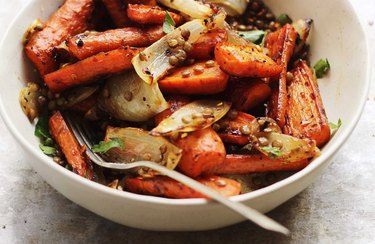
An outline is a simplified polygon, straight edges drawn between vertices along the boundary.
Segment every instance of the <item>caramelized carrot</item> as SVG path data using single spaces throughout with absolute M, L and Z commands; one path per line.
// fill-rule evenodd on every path
M 157 6 L 156 0 L 122 0 L 126 3 L 131 4 L 140 4 L 152 6 Z
M 221 42 L 216 45 L 215 50 L 215 58 L 221 68 L 229 74 L 234 76 L 241 77 L 250 77 L 254 78 L 271 77 L 279 75 L 282 69 L 281 65 L 276 64 L 272 59 L 267 56 L 255 45 L 250 43 L 247 45 L 238 45 L 227 42 Z
M 166 13 L 166 11 L 161 8 L 157 6 L 151 6 L 139 4 L 129 4 L 127 10 L 127 14 L 130 20 L 131 20 L 136 23 L 143 24 L 152 24 L 161 25 L 163 24 Z M 169 12 L 170 15 L 176 24 L 176 25 L 180 25 L 184 22 L 184 18 L 182 16 L 172 12 Z
M 217 165 L 222 163 L 225 157 L 226 152 L 225 151 L 224 145 L 217 133 L 211 128 L 208 128 L 201 130 L 190 133 L 187 137 L 178 139 L 175 143 L 182 151 L 182 156 L 178 165 L 178 169 L 185 174 L 192 177 L 196 177 L 202 174 L 209 174 L 215 167 Z
M 49 126 L 51 134 L 53 138 L 60 147 L 65 156 L 68 163 L 73 169 L 73 171 L 82 176 L 87 177 L 92 175 L 90 165 L 87 160 L 83 154 L 84 150 L 79 144 L 78 142 L 64 120 L 60 112 L 55 112 L 51 117 L 49 121 Z
M 214 50 L 217 43 L 224 41 L 227 39 L 227 34 L 225 30 L 217 29 L 219 30 L 212 31 L 207 33 L 203 35 L 193 44 L 193 48 L 192 49 L 188 54 L 189 58 L 198 59 L 209 59 L 213 57 L 214 55 Z
M 189 97 L 174 95 L 167 100 L 170 107 L 156 115 L 154 119 L 156 125 L 158 125 L 160 122 L 169 117 L 176 111 L 183 106 L 189 103 L 190 101 Z
M 229 88 L 227 93 L 229 99 L 232 103 L 232 107 L 240 111 L 248 111 L 252 109 L 258 105 L 266 101 L 271 94 L 271 89 L 268 84 L 267 84 L 262 80 L 259 79 L 255 80 L 236 80 L 230 83 Z
M 320 147 L 327 143 L 330 138 L 330 129 L 328 119 L 326 115 L 316 79 L 307 64 L 303 61 L 299 61 L 296 67 L 293 71 L 293 78 L 288 88 L 288 103 L 286 111 L 286 123 L 283 129 L 284 133 L 292 135 L 296 137 L 314 139 L 318 147 Z
M 125 27 L 130 25 L 130 21 L 126 14 L 126 3 L 121 0 L 102 0 L 102 1 L 107 9 L 115 25 L 119 28 Z
M 229 75 L 222 71 L 219 66 L 216 62 L 210 61 L 209 65 L 205 62 L 195 63 L 191 65 L 175 69 L 172 73 L 158 82 L 160 88 L 164 93 L 181 94 L 201 95 L 208 94 L 214 94 L 219 93 L 225 90 L 229 77 Z
M 124 184 L 126 189 L 131 192 L 148 195 L 159 196 L 181 199 L 186 198 L 207 198 L 205 195 L 190 188 L 185 185 L 165 176 L 155 176 L 153 177 L 144 178 L 140 177 L 129 177 L 125 178 Z M 197 181 L 216 191 L 222 195 L 226 197 L 234 196 L 240 194 L 241 189 L 241 185 L 237 181 L 230 179 L 222 177 L 216 176 L 207 176 L 202 178 L 198 178 Z
M 285 125 L 285 120 L 287 101 L 287 94 L 286 90 L 287 82 L 287 72 L 288 64 L 293 54 L 293 51 L 296 43 L 297 33 L 292 25 L 286 24 L 284 27 L 276 32 L 267 35 L 265 43 L 267 48 L 269 49 L 269 53 L 270 57 L 283 67 L 282 71 L 279 78 L 278 83 L 272 92 L 271 97 L 268 103 L 267 110 L 267 116 L 275 119 L 279 126 L 282 127 Z
M 60 92 L 68 88 L 79 85 L 91 83 L 92 82 L 103 76 L 117 73 L 132 68 L 131 60 L 141 49 L 125 47 L 104 53 L 100 53 L 78 62 L 64 67 L 56 71 L 45 76 L 44 81 L 51 91 L 56 92 Z
M 108 30 L 104 32 L 83 33 L 75 36 L 69 39 L 67 43 L 71 55 L 81 60 L 98 53 L 110 51 L 121 47 L 122 46 L 143 47 L 148 46 L 155 42 L 165 35 L 163 31 L 161 26 L 157 26 L 143 30 L 139 28 L 129 27 L 120 29 Z
M 247 155 L 227 154 L 225 159 L 223 163 L 218 165 L 215 169 L 213 173 L 216 174 L 243 174 L 263 172 L 276 171 L 296 171 L 300 170 L 304 168 L 309 164 L 308 160 L 303 160 L 295 162 L 286 163 L 280 160 L 274 160 L 269 158 L 262 154 Z
M 54 47 L 70 36 L 83 32 L 87 29 L 87 23 L 89 22 L 94 6 L 94 0 L 67 0 L 49 19 L 46 23 L 44 28 L 40 32 L 36 32 L 30 39 L 25 48 L 26 55 L 34 64 L 41 76 L 56 70 L 59 64 L 55 61 L 53 51 Z

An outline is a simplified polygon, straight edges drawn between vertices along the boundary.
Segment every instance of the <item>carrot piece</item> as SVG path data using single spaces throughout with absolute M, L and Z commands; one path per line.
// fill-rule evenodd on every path
M 255 45 L 250 43 L 247 45 L 238 45 L 227 42 L 221 42 L 216 45 L 215 50 L 215 56 L 216 60 L 222 69 L 231 75 L 239 77 L 250 77 L 254 78 L 271 77 L 275 76 L 280 74 L 282 67 L 274 62 L 272 59 L 265 55 L 259 47 Z
M 243 174 L 263 172 L 276 171 L 296 171 L 300 170 L 304 168 L 309 164 L 308 160 L 304 160 L 293 162 L 286 163 L 280 160 L 273 160 L 262 154 L 247 155 L 233 154 L 227 154 L 224 162 L 216 167 L 213 173 L 216 174 Z
M 156 125 L 158 125 L 160 122 L 169 117 L 176 111 L 183 106 L 189 103 L 190 101 L 189 97 L 174 95 L 167 100 L 170 107 L 156 115 L 154 119 Z
M 229 83 L 229 88 L 227 92 L 228 99 L 232 102 L 232 107 L 240 111 L 248 111 L 252 109 L 258 105 L 266 101 L 271 94 L 271 89 L 268 84 L 266 84 L 263 80 L 258 79 L 249 81 L 245 80 L 236 80 Z
M 156 0 L 122 0 L 126 3 L 131 4 L 141 4 L 151 6 L 157 6 L 157 4 Z
M 71 87 L 90 83 L 103 76 L 117 73 L 132 68 L 131 60 L 141 49 L 125 47 L 108 52 L 98 54 L 64 67 L 45 76 L 44 81 L 51 91 L 56 92 L 60 92 Z
M 163 31 L 161 26 L 157 26 L 143 30 L 139 28 L 130 27 L 104 31 L 106 32 L 101 32 L 85 33 L 77 35 L 69 39 L 67 43 L 71 55 L 81 60 L 101 52 L 105 52 L 113 50 L 121 47 L 122 46 L 143 47 L 148 46 L 155 42 L 165 35 Z
M 283 129 L 284 133 L 292 135 L 296 137 L 314 139 L 319 148 L 328 142 L 330 138 L 330 129 L 328 119 L 326 115 L 316 79 L 308 65 L 303 61 L 299 61 L 293 71 L 293 78 L 288 88 L 288 103 L 286 111 L 286 123 Z
M 126 3 L 125 3 L 121 0 L 102 0 L 102 1 L 107 9 L 115 25 L 119 28 L 125 27 L 130 25 L 130 21 L 126 14 Z
M 287 83 L 287 72 L 288 64 L 293 54 L 294 49 L 296 42 L 297 35 L 298 35 L 293 26 L 287 24 L 281 29 L 273 33 L 268 34 L 265 42 L 268 49 L 270 57 L 283 67 L 282 71 L 279 78 L 278 83 L 272 91 L 271 97 L 268 103 L 267 110 L 267 116 L 275 119 L 279 126 L 282 127 L 285 125 L 285 120 L 287 101 L 287 93 L 286 89 Z
M 190 188 L 181 183 L 174 180 L 165 176 L 156 176 L 152 177 L 145 178 L 139 177 L 129 177 L 125 178 L 124 185 L 127 190 L 131 192 L 148 195 L 159 196 L 181 199 L 186 198 L 207 198 L 205 195 Z M 205 176 L 207 177 L 199 178 L 196 180 L 226 197 L 234 196 L 240 194 L 241 189 L 241 185 L 237 181 L 230 179 L 222 177 L 216 176 Z
M 166 11 L 161 8 L 157 6 L 151 6 L 139 4 L 129 4 L 127 10 L 127 14 L 130 20 L 137 23 L 142 24 L 152 24 L 161 25 L 163 24 L 166 13 Z M 182 16 L 172 12 L 169 12 L 170 15 L 176 24 L 176 25 L 180 25 L 184 22 L 184 18 Z
M 54 58 L 53 49 L 65 39 L 71 36 L 85 31 L 94 7 L 94 0 L 67 0 L 49 19 L 46 23 L 42 31 L 35 33 L 30 39 L 25 47 L 25 51 L 27 56 L 34 64 L 41 76 L 42 76 L 58 69 L 58 64 Z
M 244 135 L 241 131 L 241 127 L 246 126 L 251 130 L 251 126 L 252 122 L 256 120 L 256 118 L 249 114 L 241 112 L 238 112 L 237 116 L 235 118 L 231 119 L 227 116 L 218 122 L 221 128 L 218 132 L 219 135 L 223 142 L 232 144 L 241 145 L 245 145 L 249 143 L 250 139 L 249 140 L 249 135 Z
M 75 137 L 68 127 L 61 114 L 57 110 L 51 117 L 49 121 L 49 127 L 53 138 L 60 147 L 67 160 L 69 164 L 73 169 L 73 171 L 81 176 L 86 177 L 92 177 L 92 172 L 91 166 L 89 162 L 83 154 L 84 150 L 79 144 Z
M 217 29 L 219 30 L 212 31 L 207 33 L 203 35 L 193 44 L 192 49 L 188 54 L 189 58 L 198 59 L 209 59 L 213 57 L 214 55 L 214 51 L 216 44 L 227 40 L 227 33 L 225 30 Z
M 222 163 L 225 157 L 226 153 L 223 143 L 217 133 L 211 128 L 205 128 L 207 129 L 200 130 L 190 133 L 187 137 L 178 139 L 175 143 L 179 148 L 183 150 L 182 156 L 178 165 L 178 169 L 185 174 L 192 177 L 196 177 L 202 174 L 209 174 L 213 169 L 217 165 Z
M 175 69 L 172 73 L 158 82 L 159 86 L 162 91 L 166 93 L 179 94 L 201 95 L 208 94 L 214 94 L 219 93 L 225 90 L 227 83 L 229 79 L 229 75 L 222 71 L 217 63 L 213 62 L 211 66 L 207 66 L 205 62 L 199 62 L 191 65 Z

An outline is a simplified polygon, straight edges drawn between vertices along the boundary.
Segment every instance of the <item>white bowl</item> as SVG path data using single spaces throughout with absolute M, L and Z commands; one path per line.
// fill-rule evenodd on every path
M 30 23 L 37 18 L 46 19 L 63 1 L 32 0 L 19 14 L 11 25 L 0 46 L 0 102 L 1 114 L 8 127 L 17 140 L 30 155 L 33 168 L 53 187 L 69 199 L 81 206 L 99 215 L 118 223 L 142 229 L 157 230 L 204 230 L 222 227 L 240 222 L 244 219 L 221 205 L 201 199 L 175 200 L 139 195 L 115 190 L 87 180 L 58 165 L 40 151 L 37 139 L 33 134 L 34 127 L 22 112 L 18 100 L 18 95 L 25 82 L 36 78 L 29 63 L 24 56 L 21 41 L 24 32 Z M 316 159 L 305 169 L 284 180 L 262 189 L 231 198 L 235 201 L 240 201 L 262 212 L 267 212 L 291 198 L 307 187 L 325 168 L 353 130 L 360 116 L 364 105 L 369 84 L 369 55 L 366 36 L 352 7 L 349 0 L 283 0 L 265 0 L 276 14 L 287 13 L 294 19 L 311 17 L 315 22 L 311 42 L 313 63 L 321 58 L 328 58 L 332 67 L 330 75 L 324 79 L 318 80 L 329 119 L 336 122 L 339 117 L 344 123 L 338 132 L 324 148 L 320 157 Z

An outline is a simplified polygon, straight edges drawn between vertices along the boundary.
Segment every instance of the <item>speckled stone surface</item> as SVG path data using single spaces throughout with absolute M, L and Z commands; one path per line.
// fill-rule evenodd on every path
M 363 115 L 356 130 L 323 175 L 312 185 L 300 194 L 267 215 L 282 223 L 292 231 L 292 236 L 286 237 L 265 231 L 248 222 L 213 231 L 186 233 L 149 232 L 125 227 L 106 220 L 78 206 L 66 199 L 47 184 L 29 167 L 27 157 L 16 143 L 0 120 L 0 225 L 0 243 L 151 243 L 296 243 L 375 243 L 375 127 L 375 81 L 373 81 Z M 372 45 L 372 56 L 375 57 L 375 0 L 352 0 L 363 21 Z M 15 11 L 29 0 L 0 0 L 0 37 L 2 36 Z

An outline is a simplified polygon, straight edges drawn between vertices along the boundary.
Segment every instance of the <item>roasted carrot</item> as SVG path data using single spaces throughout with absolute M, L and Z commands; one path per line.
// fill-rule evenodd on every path
M 54 58 L 53 49 L 64 40 L 69 37 L 85 31 L 87 28 L 87 23 L 89 22 L 94 6 L 94 0 L 67 0 L 49 19 L 42 30 L 33 34 L 25 47 L 25 51 L 27 56 L 34 64 L 41 76 L 54 71 L 58 68 L 58 64 Z
M 319 148 L 329 141 L 330 137 L 330 129 L 328 119 L 326 115 L 316 79 L 308 65 L 303 61 L 299 61 L 292 73 L 293 73 L 293 78 L 287 88 L 288 96 L 288 103 L 286 111 L 286 123 L 283 129 L 284 133 L 292 135 L 296 137 L 314 139 Z
M 287 82 L 287 74 L 288 64 L 293 54 L 294 48 L 296 43 L 297 33 L 292 25 L 286 24 L 283 28 L 275 32 L 268 35 L 265 40 L 266 46 L 269 50 L 270 57 L 283 67 L 283 68 L 277 83 L 275 84 L 275 88 L 272 90 L 271 97 L 268 103 L 267 110 L 267 116 L 275 119 L 279 126 L 282 127 L 285 125 L 285 120 L 287 101 L 287 94 L 286 90 Z
M 129 19 L 134 22 L 139 24 L 162 25 L 164 21 L 166 13 L 166 11 L 161 8 L 157 6 L 151 6 L 139 4 L 129 4 L 127 10 L 127 14 Z M 170 15 L 176 24 L 176 25 L 180 25 L 184 22 L 184 18 L 180 15 L 172 12 L 169 12 Z
M 249 77 L 256 78 L 271 77 L 279 75 L 282 69 L 281 65 L 277 64 L 269 57 L 263 53 L 261 49 L 257 46 L 250 43 L 246 45 L 238 45 L 228 42 L 220 42 L 215 47 L 215 58 L 221 68 L 229 74 L 234 76 L 241 77 Z
M 264 81 L 259 79 L 253 80 L 235 80 L 230 82 L 227 90 L 227 94 L 228 98 L 232 103 L 232 107 L 240 111 L 248 111 L 267 100 L 271 94 L 271 88 Z
M 186 198 L 207 198 L 205 195 L 190 188 L 185 185 L 165 176 L 156 176 L 152 177 L 145 178 L 139 177 L 126 177 L 124 183 L 125 189 L 131 192 L 148 195 L 159 196 L 181 199 Z M 197 181 L 216 191 L 222 195 L 226 197 L 234 196 L 240 194 L 241 189 L 241 185 L 237 181 L 230 179 L 222 177 L 216 176 L 207 176 L 202 178 L 198 178 Z
M 51 134 L 53 138 L 59 146 L 64 154 L 68 163 L 73 169 L 73 171 L 80 175 L 80 176 L 89 177 L 92 175 L 90 163 L 85 157 L 83 153 L 85 149 L 81 147 L 71 131 L 64 120 L 60 112 L 55 112 L 51 117 L 49 121 L 49 127 Z
M 244 145 L 248 144 L 250 140 L 248 135 L 253 134 L 254 127 L 253 129 L 252 123 L 257 119 L 248 113 L 238 112 L 235 118 L 229 118 L 227 116 L 219 121 L 218 124 L 220 127 L 218 133 L 223 142 L 233 144 L 240 145 Z M 248 129 L 248 132 L 243 132 Z
M 129 19 L 126 14 L 126 3 L 121 0 L 102 0 L 102 1 L 107 9 L 116 27 L 121 28 L 128 26 L 131 24 Z
M 213 169 L 217 165 L 222 163 L 225 157 L 226 153 L 223 143 L 217 133 L 211 128 L 207 128 L 202 130 L 201 130 L 190 133 L 187 137 L 178 139 L 175 143 L 182 151 L 182 156 L 178 165 L 178 169 L 185 174 L 192 177 L 196 177 L 202 174 L 209 174 Z
M 45 76 L 44 81 L 51 91 L 56 92 L 60 92 L 68 88 L 79 85 L 91 83 L 101 77 L 108 75 L 117 73 L 132 68 L 131 60 L 141 49 L 136 48 L 124 47 L 108 52 L 98 54 L 64 67 Z
M 140 4 L 152 6 L 157 6 L 156 0 L 122 0 L 126 3 L 131 4 Z
M 165 35 L 163 31 L 161 26 L 156 26 L 143 30 L 139 28 L 131 27 L 122 28 L 120 29 L 108 30 L 104 32 L 99 32 L 85 33 L 77 35 L 71 38 L 67 41 L 67 45 L 69 49 L 70 54 L 75 57 L 81 60 L 98 53 L 110 51 L 121 47 L 122 46 L 143 47 L 148 46 L 155 42 Z
M 189 58 L 200 59 L 209 59 L 213 57 L 214 55 L 214 50 L 217 43 L 224 41 L 227 39 L 227 34 L 225 30 L 217 29 L 219 30 L 211 31 L 203 35 L 193 44 L 193 48 L 192 49 L 188 54 Z
M 263 172 L 276 171 L 296 171 L 300 170 L 304 168 L 309 164 L 309 160 L 304 160 L 293 162 L 286 163 L 280 160 L 273 160 L 262 154 L 247 155 L 233 154 L 227 154 L 225 159 L 223 163 L 218 165 L 215 169 L 213 173 L 216 174 L 243 174 Z
M 166 93 L 179 94 L 201 95 L 210 94 L 216 94 L 221 92 L 225 90 L 229 77 L 229 75 L 222 71 L 219 66 L 216 62 L 212 61 L 205 62 L 203 61 L 187 66 L 175 69 L 172 73 L 158 82 L 159 86 L 162 91 Z
M 170 107 L 156 115 L 154 119 L 156 125 L 158 125 L 160 122 L 169 117 L 176 111 L 183 106 L 189 103 L 190 101 L 189 97 L 181 96 L 177 95 L 173 95 L 168 99 L 167 100 Z

